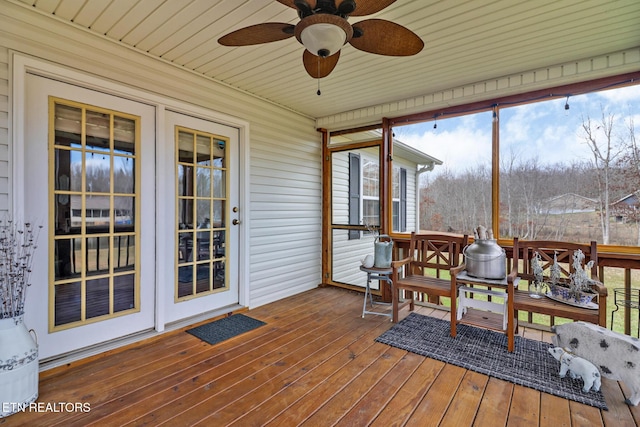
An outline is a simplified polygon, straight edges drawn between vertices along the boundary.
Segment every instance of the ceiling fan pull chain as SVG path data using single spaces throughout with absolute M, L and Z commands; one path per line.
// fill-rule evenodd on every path
M 320 84 L 320 77 L 317 78 L 318 86 L 317 95 L 319 96 L 321 95 Z M 318 55 L 317 65 L 318 63 L 318 72 L 317 74 L 319 77 L 320 73 L 320 58 Z

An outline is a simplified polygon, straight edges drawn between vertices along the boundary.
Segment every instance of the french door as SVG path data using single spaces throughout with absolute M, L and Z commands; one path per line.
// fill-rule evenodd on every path
M 239 194 L 239 129 L 172 111 L 167 111 L 165 118 L 165 148 L 168 158 L 173 159 L 171 174 L 167 179 L 167 193 L 173 196 L 172 218 L 166 218 L 168 224 L 172 224 L 173 235 L 167 237 L 166 244 L 172 248 L 173 271 L 165 270 L 172 280 L 165 280 L 166 321 L 170 322 L 239 303 L 238 271 L 240 215 Z
M 153 328 L 155 324 L 155 228 L 155 107 L 146 104 L 34 75 L 26 74 L 25 124 L 24 217 L 42 227 L 33 265 L 32 286 L 28 289 L 25 322 L 38 333 L 41 359 L 51 357 Z M 21 178 L 20 171 L 15 171 L 16 180 Z

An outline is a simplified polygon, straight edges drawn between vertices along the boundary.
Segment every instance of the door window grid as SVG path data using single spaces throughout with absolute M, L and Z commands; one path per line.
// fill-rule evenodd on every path
M 227 213 L 227 158 L 228 140 L 219 136 L 181 127 L 176 127 L 177 167 L 177 240 L 176 257 L 178 266 L 174 300 L 179 301 L 211 294 L 228 288 L 225 272 L 226 259 Z
M 54 257 L 50 280 L 49 330 L 55 331 L 107 319 L 116 316 L 140 311 L 138 257 L 139 237 L 137 233 L 139 172 L 136 163 L 139 146 L 139 117 L 97 107 L 51 97 L 49 112 L 52 132 L 50 136 L 50 179 L 54 186 L 50 192 L 51 211 L 55 213 L 50 220 L 50 243 Z

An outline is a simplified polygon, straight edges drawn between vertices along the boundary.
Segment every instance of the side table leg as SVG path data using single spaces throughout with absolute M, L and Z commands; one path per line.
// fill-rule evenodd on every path
M 366 308 L 367 298 L 370 293 L 370 276 L 371 275 L 367 274 L 367 280 L 365 288 L 365 292 L 363 306 L 362 318 L 366 317 L 365 316 Z
M 454 275 L 451 279 L 450 301 L 451 299 L 450 308 L 451 309 L 450 316 L 450 335 L 455 338 L 457 334 L 457 297 L 458 289 L 457 282 Z

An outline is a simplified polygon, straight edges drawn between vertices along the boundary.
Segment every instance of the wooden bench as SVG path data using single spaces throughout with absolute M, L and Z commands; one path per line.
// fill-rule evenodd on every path
M 439 297 L 451 297 L 451 282 L 449 272 L 451 268 L 460 264 L 462 251 L 468 241 L 468 235 L 463 236 L 443 233 L 420 233 L 412 232 L 408 255 L 401 260 L 392 262 L 393 271 L 392 276 L 393 287 L 392 298 L 393 322 L 398 322 L 398 311 L 409 304 L 409 311 L 414 311 L 414 292 L 427 294 L 431 302 L 439 303 Z M 400 303 L 399 297 L 399 291 L 404 291 L 405 302 Z
M 567 277 L 573 272 L 572 264 L 574 251 L 580 249 L 585 255 L 585 260 L 594 260 L 594 264 L 591 269 L 591 276 L 592 280 L 598 280 L 597 271 L 597 245 L 594 240 L 589 244 L 581 244 L 552 241 L 518 241 L 516 246 L 519 250 L 518 258 L 522 260 L 522 271 L 517 274 L 521 278 L 520 285 L 514 296 L 514 307 L 516 319 L 519 310 L 529 312 L 529 323 L 532 323 L 532 312 L 551 316 L 550 324 L 553 325 L 555 317 L 567 318 L 577 321 L 585 321 L 606 327 L 606 306 L 607 290 L 605 286 L 598 283 L 593 284 L 592 288 L 597 294 L 595 301 L 598 309 L 592 309 L 575 306 L 553 300 L 547 297 L 537 299 L 529 297 L 528 284 L 534 277 L 531 267 L 531 259 L 536 251 L 541 256 L 545 278 L 548 279 L 548 269 L 553 264 L 554 252 L 557 256 L 558 263 L 561 267 L 563 275 Z

